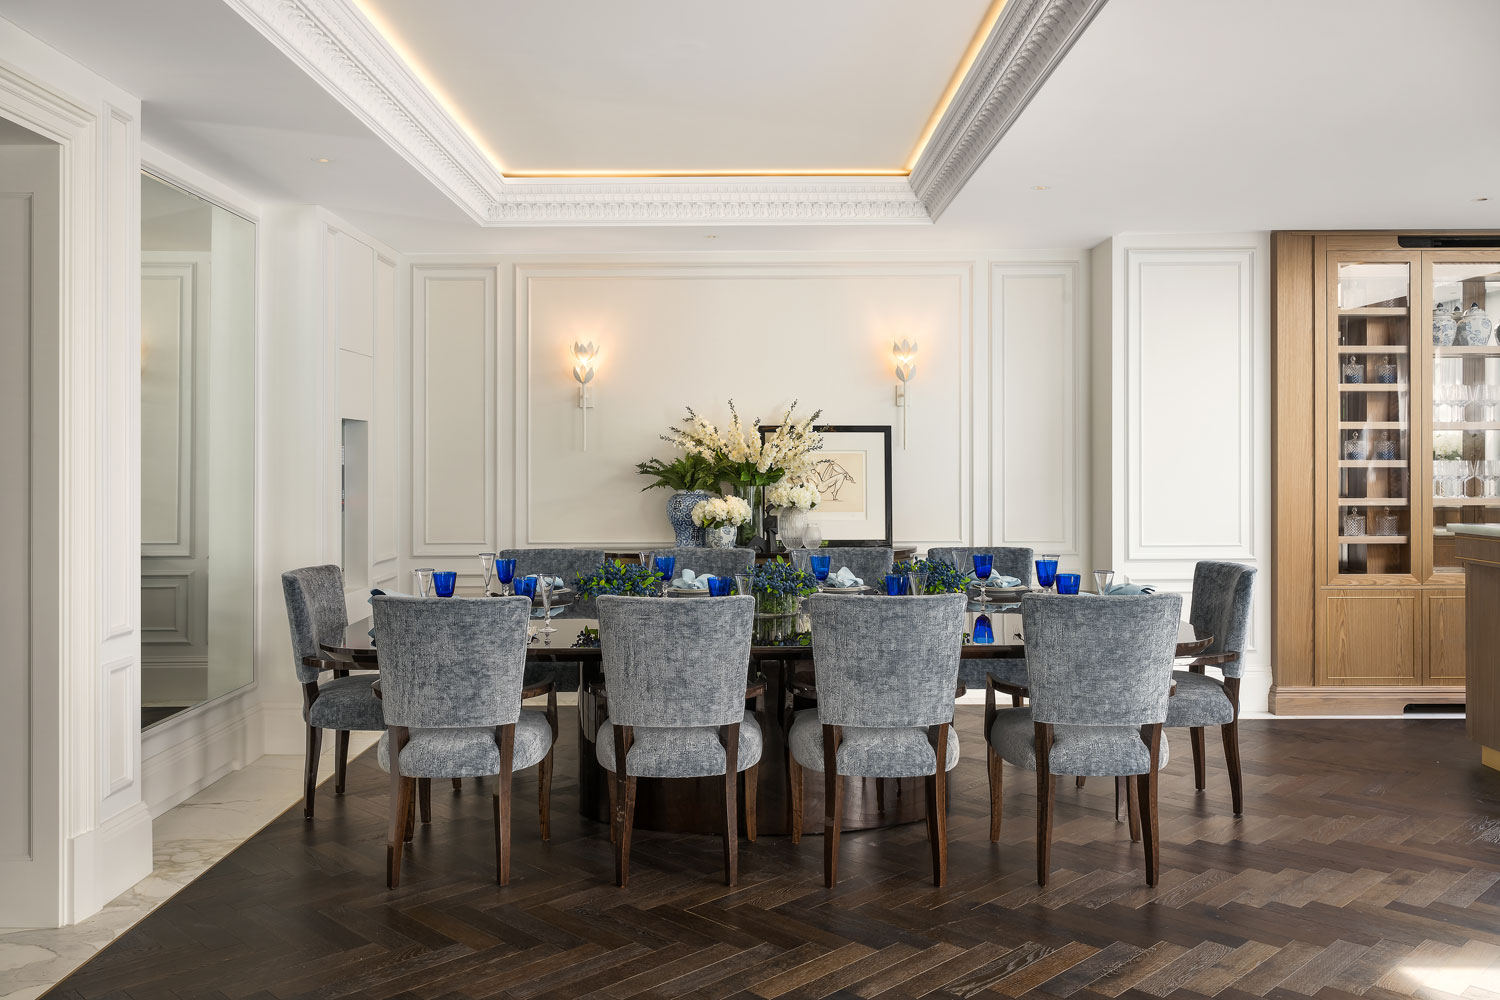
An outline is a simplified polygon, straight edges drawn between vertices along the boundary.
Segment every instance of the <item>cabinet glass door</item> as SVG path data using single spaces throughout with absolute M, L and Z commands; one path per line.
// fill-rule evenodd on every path
M 1411 399 L 1412 260 L 1336 262 L 1333 276 L 1337 282 L 1336 327 L 1330 400 L 1337 402 L 1336 509 L 1337 573 L 1342 576 L 1407 576 L 1414 572 L 1412 552 Z
M 1427 262 L 1432 341 L 1431 500 L 1432 575 L 1450 575 L 1460 584 L 1462 571 L 1456 559 L 1456 541 L 1450 526 L 1461 523 L 1500 522 L 1500 355 L 1489 310 L 1500 309 L 1500 253 L 1467 252 L 1433 252 L 1423 255 Z

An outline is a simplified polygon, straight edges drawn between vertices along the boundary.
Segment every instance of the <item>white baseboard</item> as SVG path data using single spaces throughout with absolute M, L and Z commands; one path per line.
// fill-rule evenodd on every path
M 265 745 L 262 704 L 252 701 L 250 693 L 246 692 L 180 718 L 171 719 L 143 734 L 143 797 L 152 817 L 159 815 L 225 775 L 249 764 L 265 753 Z
M 77 923 L 98 912 L 105 905 L 151 874 L 153 868 L 152 815 L 144 803 L 137 802 L 92 829 L 71 839 L 67 847 L 71 857 L 73 896 L 70 914 L 64 915 L 67 923 Z

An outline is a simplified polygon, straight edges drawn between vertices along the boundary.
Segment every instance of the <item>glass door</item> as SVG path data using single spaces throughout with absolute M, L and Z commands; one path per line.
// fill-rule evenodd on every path
M 1491 310 L 1500 310 L 1500 252 L 1490 251 L 1431 251 L 1423 254 L 1431 333 L 1431 445 L 1427 481 L 1430 485 L 1431 512 L 1424 528 L 1431 536 L 1431 577 L 1462 587 L 1462 571 L 1457 560 L 1453 524 L 1500 522 L 1500 347 L 1496 343 Z
M 1376 577 L 1397 577 L 1409 583 L 1415 570 L 1412 539 L 1412 411 L 1413 361 L 1411 333 L 1415 255 L 1372 252 L 1355 259 L 1330 259 L 1328 276 L 1337 293 L 1329 317 L 1332 326 L 1328 402 L 1336 428 L 1331 466 L 1336 470 L 1329 512 L 1334 521 L 1331 537 L 1336 576 L 1374 583 Z

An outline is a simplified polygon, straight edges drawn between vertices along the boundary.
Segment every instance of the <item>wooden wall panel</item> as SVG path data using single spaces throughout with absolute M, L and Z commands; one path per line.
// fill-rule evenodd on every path
M 1309 686 L 1315 681 L 1314 476 L 1314 346 L 1313 236 L 1279 233 L 1272 235 L 1272 418 L 1272 520 L 1274 577 L 1272 583 L 1272 667 L 1275 687 Z
M 1338 685 L 1396 685 L 1417 683 L 1421 675 L 1421 662 L 1424 651 L 1421 635 L 1422 595 L 1416 591 L 1377 591 L 1368 590 L 1328 592 L 1324 597 L 1326 617 L 1318 674 L 1319 683 Z
M 1461 592 L 1446 594 L 1428 594 L 1426 598 L 1426 630 L 1427 647 L 1425 683 L 1455 685 L 1464 684 L 1466 671 L 1465 628 L 1465 595 Z

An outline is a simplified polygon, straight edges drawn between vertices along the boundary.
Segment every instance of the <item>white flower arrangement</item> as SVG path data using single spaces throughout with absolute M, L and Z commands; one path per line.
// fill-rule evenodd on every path
M 768 488 L 766 496 L 768 506 L 779 508 L 794 508 L 802 510 L 810 510 L 817 506 L 820 496 L 816 487 L 808 483 L 792 483 L 786 477 L 780 482 Z
M 734 402 L 729 400 L 732 419 L 727 432 L 723 432 L 689 408 L 682 427 L 672 427 L 662 439 L 689 453 L 717 463 L 724 478 L 732 482 L 762 486 L 785 481 L 800 485 L 813 482 L 811 453 L 822 448 L 822 437 L 811 427 L 822 411 L 794 421 L 795 402 L 787 409 L 777 430 L 763 439 L 759 431 L 760 419 L 745 423 L 738 414 Z
M 739 527 L 751 519 L 752 514 L 749 504 L 743 499 L 731 495 L 699 501 L 692 509 L 691 514 L 694 525 L 706 528 Z

